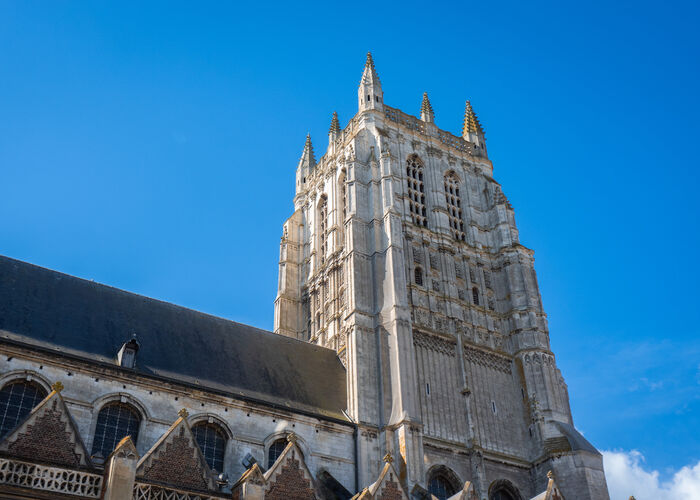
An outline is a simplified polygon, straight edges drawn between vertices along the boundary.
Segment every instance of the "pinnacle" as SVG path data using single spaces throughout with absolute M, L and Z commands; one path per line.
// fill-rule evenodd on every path
M 427 92 L 423 92 L 423 98 L 421 106 L 421 120 L 428 122 L 434 122 L 434 114 L 432 106 L 429 100 Z
M 315 166 L 316 162 L 310 136 L 308 133 L 307 135 L 302 155 L 300 159 L 299 166 L 300 168 L 304 167 L 309 168 Z
M 331 125 L 330 127 L 329 134 L 340 133 L 340 126 L 337 112 L 334 111 L 332 117 Z
M 464 120 L 463 127 L 463 137 L 467 137 L 469 133 L 477 133 L 483 135 L 484 133 L 483 129 L 473 109 L 469 100 L 466 101 Z
M 374 62 L 370 51 L 369 53 L 368 51 L 365 65 L 364 70 L 361 81 L 361 84 L 377 85 L 381 85 L 378 75 L 375 68 Z

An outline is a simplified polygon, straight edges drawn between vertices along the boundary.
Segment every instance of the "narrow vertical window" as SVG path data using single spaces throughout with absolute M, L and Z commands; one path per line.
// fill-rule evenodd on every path
M 450 172 L 444 177 L 444 188 L 450 228 L 455 239 L 459 241 L 465 241 L 464 224 L 462 214 L 462 208 L 459 185 L 459 181 L 454 173 Z
M 423 166 L 419 158 L 415 155 L 411 155 L 407 161 L 407 177 L 406 181 L 407 185 L 407 191 L 409 199 L 409 209 L 413 223 L 423 227 L 427 226 L 427 216 L 425 202 L 425 189 L 423 179 Z
M 318 235 L 320 242 L 319 248 L 321 265 L 325 262 L 327 247 L 328 226 L 327 221 L 328 208 L 327 205 L 327 199 L 324 194 L 321 198 L 318 209 Z
M 340 201 L 342 207 L 341 212 L 342 216 L 341 225 L 343 224 L 346 218 L 347 214 L 347 198 L 346 177 L 346 173 L 343 168 L 339 181 Z
M 423 273 L 421 268 L 420 267 L 416 267 L 414 273 L 414 280 L 416 285 L 422 286 L 423 284 Z
M 472 292 L 473 304 L 475 305 L 479 305 L 479 292 L 477 288 L 475 286 L 473 289 L 472 287 Z

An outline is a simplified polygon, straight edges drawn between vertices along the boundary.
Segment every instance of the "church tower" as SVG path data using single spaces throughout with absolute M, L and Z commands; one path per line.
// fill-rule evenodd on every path
M 484 131 L 471 104 L 467 100 L 461 137 L 438 128 L 427 93 L 423 95 L 419 118 L 387 106 L 372 56 L 368 54 L 358 92 L 358 112 L 342 129 L 337 114 L 332 115 L 327 152 L 316 162 L 309 136 L 297 168 L 293 215 L 284 223 L 280 252 L 278 295 L 275 302 L 275 332 L 336 350 L 347 371 L 347 413 L 358 427 L 356 467 L 361 488 L 375 481 L 384 454 L 391 453 L 406 488 L 419 497 L 422 492 L 458 493 L 465 481 L 471 481 L 481 500 L 530 498 L 547 484 L 547 470 L 552 470 L 566 499 L 608 499 L 601 455 L 573 426 L 567 388 L 550 349 L 548 328 L 534 269 L 533 251 L 520 244 L 513 209 L 493 175 L 493 166 L 487 155 Z

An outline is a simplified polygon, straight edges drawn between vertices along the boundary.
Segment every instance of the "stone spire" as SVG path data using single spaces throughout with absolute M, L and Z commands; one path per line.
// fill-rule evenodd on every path
M 308 171 L 316 165 L 316 162 L 314 154 L 313 148 L 309 134 L 307 134 L 306 140 L 303 152 L 299 162 L 298 169 L 304 169 Z
M 358 107 L 360 112 L 371 109 L 382 110 L 383 94 L 381 85 L 374 63 L 371 53 L 368 51 L 366 61 L 363 73 L 358 90 Z
M 434 114 L 433 109 L 429 100 L 427 92 L 424 92 L 421 107 L 421 120 L 430 123 L 434 123 Z
M 473 109 L 469 100 L 467 100 L 466 103 L 463 127 L 463 137 L 465 140 L 469 140 L 469 134 L 478 134 L 483 137 L 484 134 L 483 129 Z

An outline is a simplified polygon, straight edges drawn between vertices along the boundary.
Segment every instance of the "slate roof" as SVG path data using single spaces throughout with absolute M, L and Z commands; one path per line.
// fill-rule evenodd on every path
M 121 345 L 135 333 L 140 344 L 135 371 L 141 374 L 160 377 L 241 398 L 342 421 L 349 421 L 342 412 L 346 405 L 346 372 L 334 351 L 256 328 L 50 270 L 0 255 L 0 342 L 17 342 L 94 362 L 116 366 L 116 356 Z

